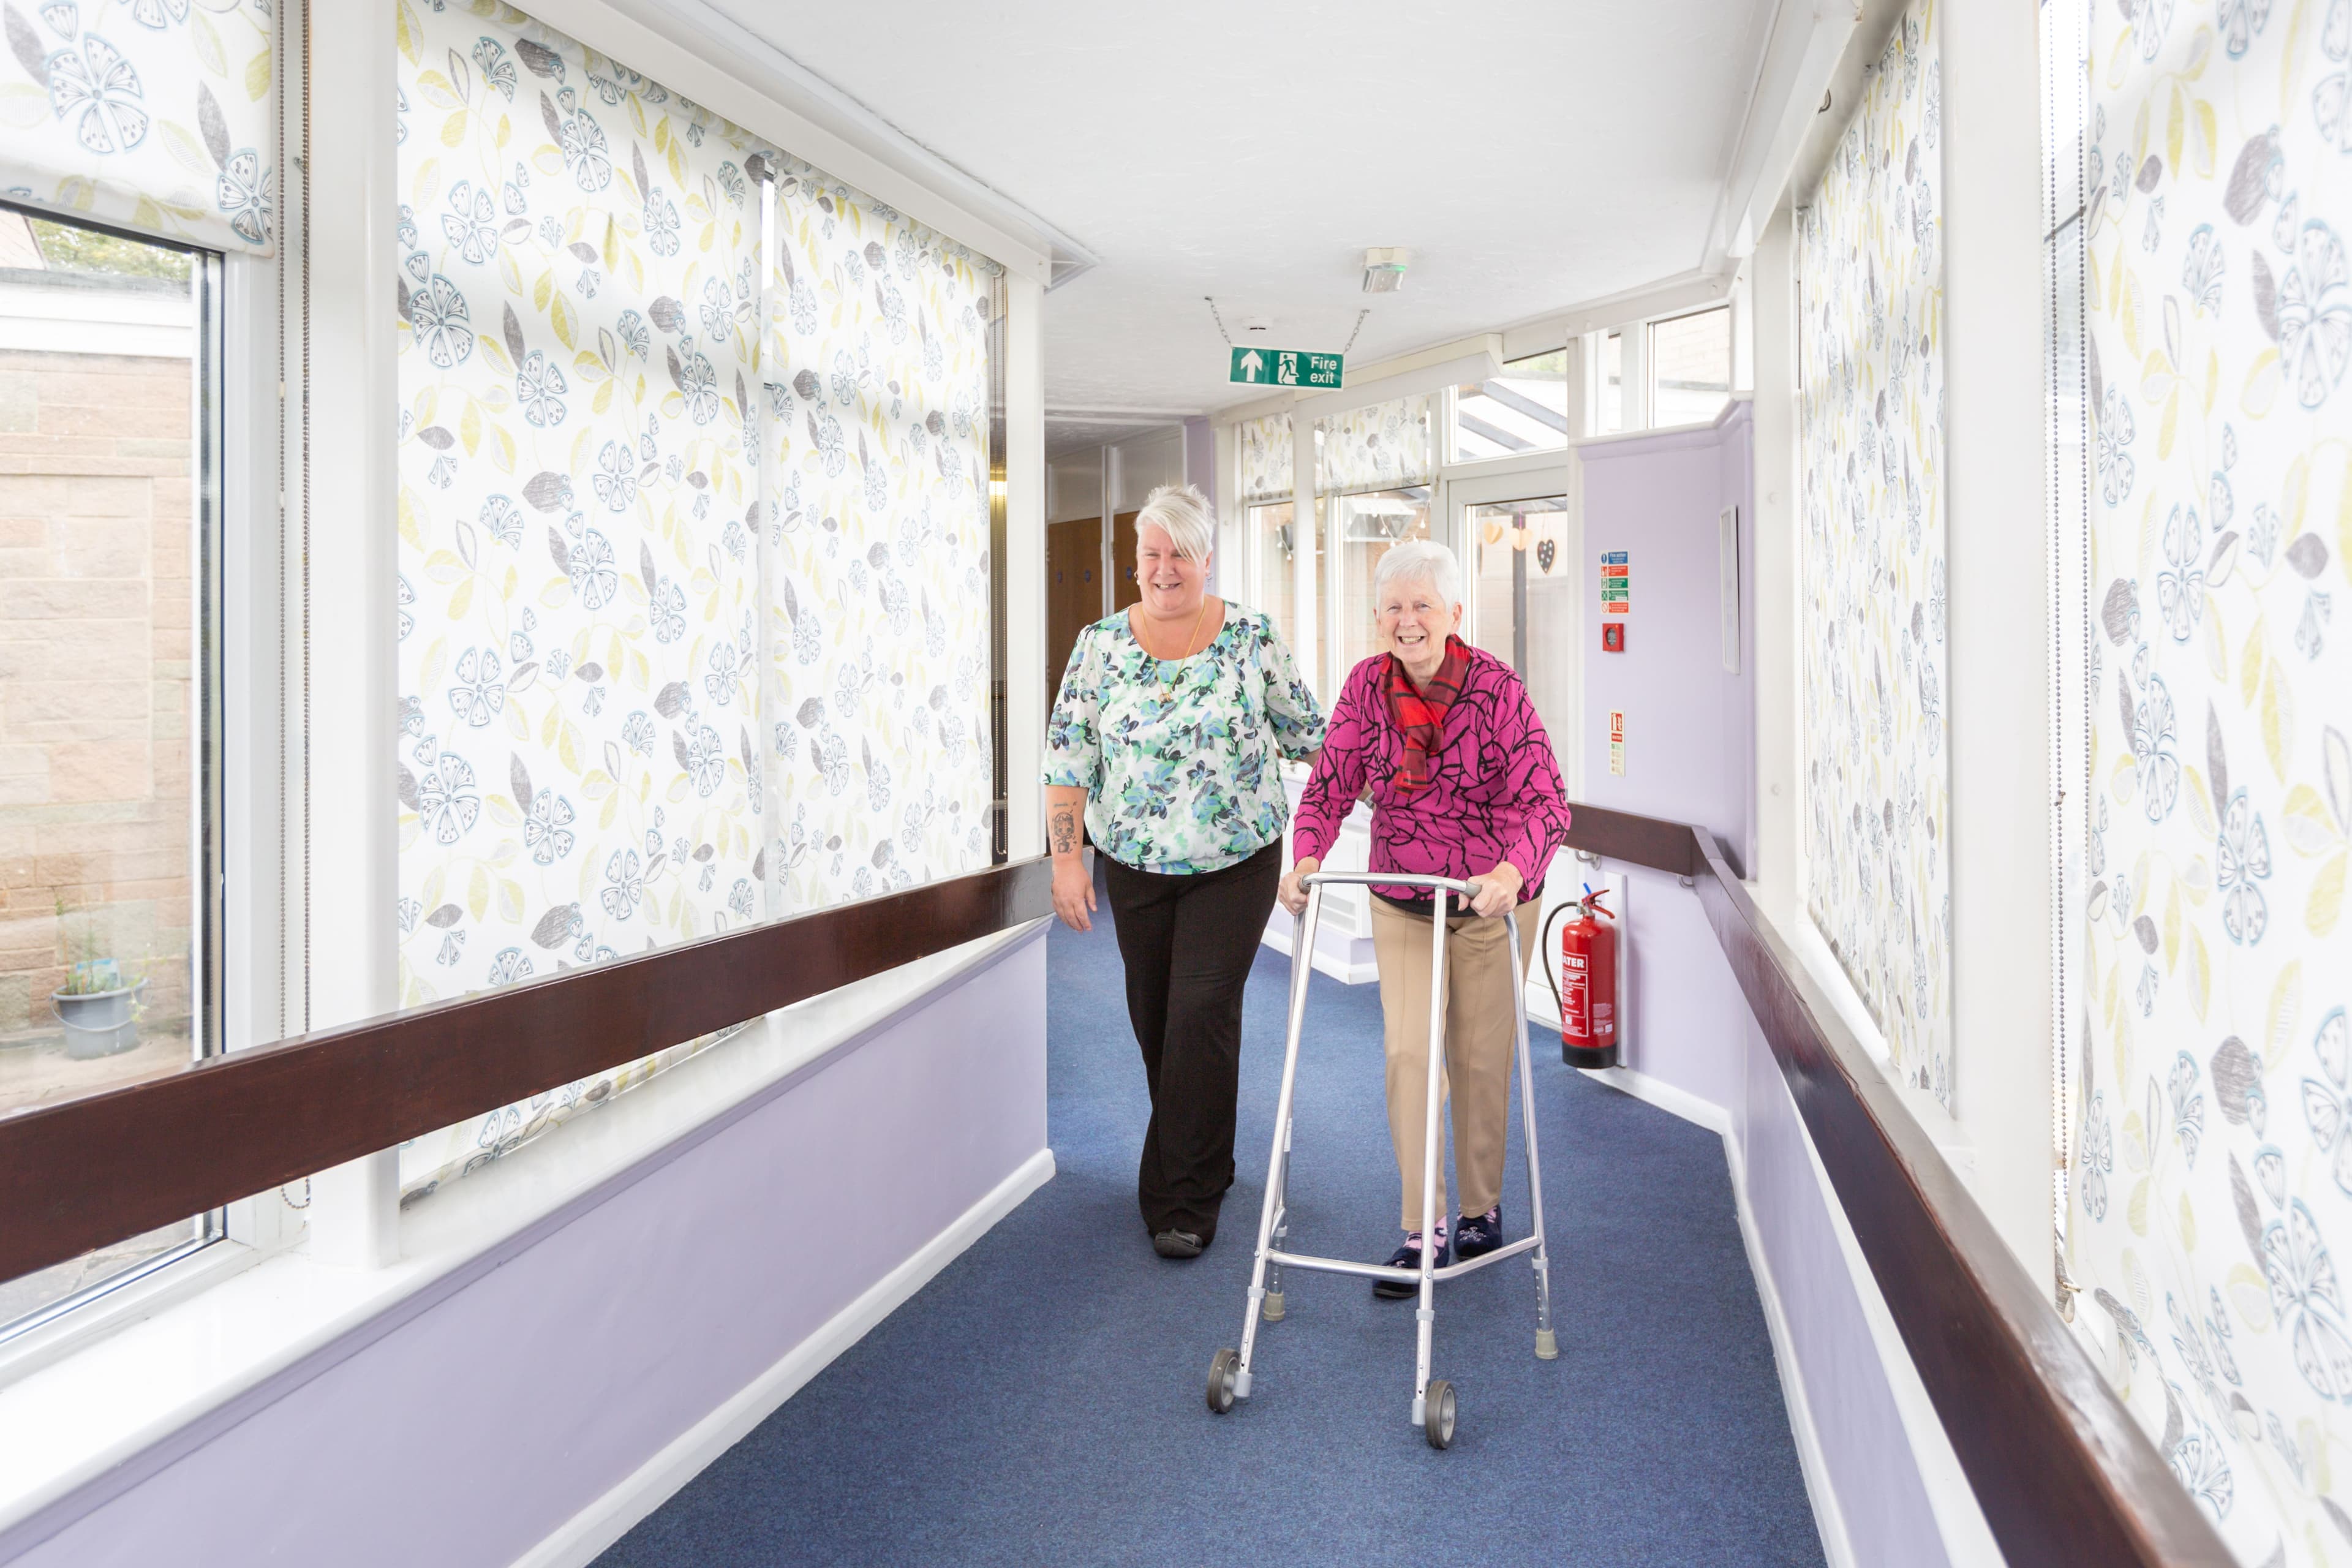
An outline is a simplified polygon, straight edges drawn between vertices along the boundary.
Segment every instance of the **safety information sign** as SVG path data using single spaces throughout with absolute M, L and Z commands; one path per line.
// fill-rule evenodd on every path
M 1230 383 L 1328 389 L 1342 386 L 1344 355 L 1250 347 L 1235 347 L 1231 350 Z
M 1621 710 L 1612 710 L 1609 715 L 1610 757 L 1610 771 L 1612 775 L 1623 776 L 1626 773 L 1624 745 L 1624 713 Z
M 1630 613 L 1630 552 L 1626 551 L 1604 552 L 1601 558 L 1601 597 L 1604 615 L 1625 615 Z

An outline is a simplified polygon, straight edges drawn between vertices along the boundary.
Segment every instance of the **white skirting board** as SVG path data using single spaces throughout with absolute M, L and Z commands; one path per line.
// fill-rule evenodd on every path
M 957 1219 L 749 1384 L 659 1451 L 624 1481 L 590 1504 L 516 1561 L 514 1568 L 584 1568 L 856 1342 L 1055 1173 L 1052 1150 L 1041 1149 Z
M 1766 1321 L 1800 1462 L 1829 1568 L 1859 1568 L 1822 1448 L 1818 1430 L 1799 1368 L 1785 1311 L 1751 1212 L 1743 1150 L 1738 1139 L 1732 1135 L 1728 1110 L 1707 1100 L 1630 1068 L 1587 1070 L 1584 1074 L 1723 1138 L 1741 1236 Z

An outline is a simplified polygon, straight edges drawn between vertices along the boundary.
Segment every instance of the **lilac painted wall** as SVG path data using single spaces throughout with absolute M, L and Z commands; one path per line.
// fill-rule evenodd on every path
M 1744 868 L 1750 861 L 1754 753 L 1753 656 L 1743 647 L 1738 675 L 1722 668 L 1717 518 L 1723 507 L 1739 506 L 1743 557 L 1750 557 L 1752 424 L 1748 402 L 1734 403 L 1716 426 L 1602 442 L 1581 447 L 1586 600 L 1584 798 L 1598 805 L 1708 826 L 1728 845 Z M 1630 552 L 1630 605 L 1624 653 L 1601 651 L 1601 555 L 1621 550 Z M 1626 774 L 1609 773 L 1609 714 L 1626 714 Z M 1742 639 L 1752 640 L 1752 605 L 1741 616 Z M 1754 574 L 1743 561 L 1743 594 Z
M 1752 868 L 1755 775 L 1753 447 L 1749 404 L 1737 403 L 1714 427 L 1582 447 L 1587 596 L 1584 797 L 1596 805 L 1706 826 Z M 1790 1344 L 1856 1563 L 1943 1568 L 1944 1542 L 1786 1082 L 1754 1022 L 1695 893 L 1668 874 L 1612 865 L 1627 872 L 1629 1027 L 1625 1066 L 1723 1110 L 1740 1164 L 1756 1238 L 1784 1314 Z M 1718 514 L 1739 507 L 1740 671 L 1723 670 Z M 1630 552 L 1632 610 L 1624 654 L 1600 651 L 1600 554 L 1619 549 Z M 1608 773 L 1608 713 L 1627 713 L 1627 774 Z
M 1903 1563 L 1914 1568 L 1944 1568 L 1949 1558 L 1882 1363 L 1872 1346 L 1871 1330 L 1825 1201 L 1797 1107 L 1767 1042 L 1750 1021 L 1744 1030 L 1741 1048 L 1748 1094 L 1735 1114 L 1735 1133 L 1743 1149 L 1749 1204 L 1778 1292 L 1817 1432 L 1857 1563 Z
M 243 1568 L 267 1563 L 360 1568 L 504 1568 L 736 1394 L 955 1220 L 1045 1145 L 1045 945 L 1041 932 L 903 1016 L 842 1049 L 732 1122 L 667 1161 L 649 1161 L 625 1184 L 515 1256 L 340 1359 L 324 1354 L 235 1426 L 95 1507 L 13 1561 L 28 1568 Z M 810 1237 L 823 1236 L 823 1267 L 811 1266 Z
M 1747 1198 L 1757 1238 L 1780 1300 L 1827 1472 L 1843 1510 L 1856 1563 L 1942 1568 L 1947 1560 L 1941 1535 L 1811 1156 L 1806 1133 L 1779 1067 L 1755 1025 L 1696 894 L 1669 875 L 1633 867 L 1628 873 L 1630 1033 L 1625 1066 L 1723 1109 L 1744 1167 Z

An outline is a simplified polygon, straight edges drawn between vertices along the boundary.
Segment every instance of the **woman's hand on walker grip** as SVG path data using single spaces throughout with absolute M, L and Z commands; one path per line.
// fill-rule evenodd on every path
M 1471 904 L 1471 912 L 1481 917 L 1491 918 L 1501 915 L 1515 908 L 1525 879 L 1508 861 L 1502 861 L 1483 876 L 1470 879 L 1479 890 Z
M 1308 890 L 1303 886 L 1304 879 L 1318 870 L 1320 865 L 1319 858 L 1308 857 L 1298 860 L 1282 879 L 1277 896 L 1282 907 L 1295 917 L 1303 914 L 1308 900 Z

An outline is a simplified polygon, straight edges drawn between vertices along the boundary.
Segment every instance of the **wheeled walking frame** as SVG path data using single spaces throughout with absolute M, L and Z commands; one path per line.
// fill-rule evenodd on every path
M 1436 1182 L 1442 1151 L 1440 1084 L 1444 1068 L 1448 894 L 1458 897 L 1465 909 L 1479 889 L 1468 881 L 1428 876 L 1318 872 L 1305 878 L 1309 904 L 1294 924 L 1287 1034 L 1271 1156 L 1240 1349 L 1220 1349 L 1213 1360 L 1206 1391 L 1210 1409 L 1223 1415 L 1251 1394 L 1253 1356 L 1259 1325 L 1284 1318 L 1283 1267 L 1418 1284 L 1417 1343 L 1412 1419 L 1436 1449 L 1450 1447 L 1455 1430 L 1456 1397 L 1451 1383 L 1431 1378 L 1434 1284 L 1531 1251 L 1537 1309 L 1536 1355 L 1548 1361 L 1559 1355 L 1551 1322 L 1541 1183 L 1524 1002 L 1525 979 L 1515 914 L 1505 914 L 1512 978 L 1512 1006 L 1532 1234 L 1468 1261 L 1433 1268 Z M 1429 1064 L 1423 1185 L 1423 1243 L 1417 1269 L 1291 1253 L 1281 1247 L 1287 1235 L 1286 1181 L 1290 1159 L 1295 1081 L 1323 887 L 1345 884 L 1433 889 Z

